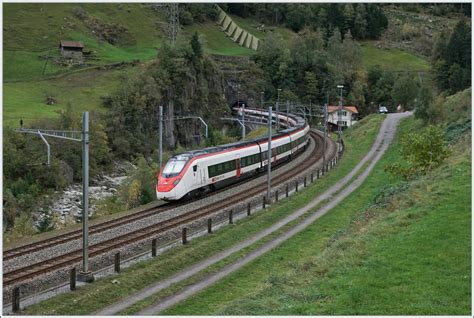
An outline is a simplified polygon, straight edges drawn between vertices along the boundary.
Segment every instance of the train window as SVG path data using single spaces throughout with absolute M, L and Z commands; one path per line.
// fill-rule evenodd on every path
M 176 160 L 170 159 L 163 170 L 162 175 L 166 178 L 176 176 L 181 172 L 187 162 L 184 160 Z

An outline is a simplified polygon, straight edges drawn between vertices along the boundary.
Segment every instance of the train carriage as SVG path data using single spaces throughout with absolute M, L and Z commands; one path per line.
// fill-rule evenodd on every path
M 188 152 L 174 156 L 170 159 L 158 176 L 158 181 L 156 190 L 157 198 L 170 201 L 199 196 L 239 179 L 262 170 L 268 165 L 268 143 L 267 138 L 261 138 L 256 140 L 240 142 Z M 307 142 L 309 127 L 303 119 L 293 115 L 277 114 L 286 127 L 290 127 L 272 136 L 272 155 L 271 160 L 272 164 L 285 160 L 298 151 L 305 147 Z M 244 110 L 247 116 L 269 116 L 265 111 L 248 108 Z

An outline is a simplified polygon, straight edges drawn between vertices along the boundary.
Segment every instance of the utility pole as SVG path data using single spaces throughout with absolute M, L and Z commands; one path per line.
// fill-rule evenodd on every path
M 324 169 L 326 162 L 326 148 L 327 130 L 327 108 L 329 101 L 329 93 L 327 93 L 327 99 L 326 103 L 324 107 L 324 131 L 323 150 L 323 169 Z
M 16 132 L 25 133 L 30 133 L 38 135 L 42 138 L 45 143 L 48 143 L 44 137 L 50 137 L 74 141 L 82 143 L 82 178 L 83 185 L 82 208 L 83 240 L 83 266 L 82 270 L 78 275 L 77 280 L 85 282 L 90 282 L 94 281 L 94 277 L 92 273 L 89 269 L 88 262 L 89 257 L 88 248 L 88 241 L 89 195 L 89 144 L 90 140 L 89 135 L 89 112 L 83 112 L 83 116 L 82 131 L 70 131 L 50 130 L 28 129 L 23 128 L 23 120 L 20 121 L 20 129 L 17 129 Z
M 279 128 L 279 120 L 278 116 L 279 112 L 279 95 L 281 90 L 279 87 L 277 90 L 277 96 L 276 113 L 276 117 L 277 131 Z
M 263 111 L 264 105 L 264 92 L 259 93 L 261 94 L 261 108 Z
M 340 89 L 340 99 L 339 104 L 338 121 L 338 144 L 340 144 L 341 140 L 342 129 L 341 125 L 342 117 L 342 90 L 344 86 L 342 85 L 337 85 L 338 86 L 336 87 Z M 339 152 L 339 149 L 338 150 Z
M 93 273 L 89 270 L 88 263 L 88 259 L 89 255 L 88 250 L 88 221 L 89 217 L 88 213 L 89 209 L 88 207 L 89 203 L 89 113 L 84 111 L 83 116 L 82 136 L 83 152 L 82 154 L 83 158 L 83 212 L 82 216 L 83 220 L 83 271 L 79 273 L 78 279 L 83 281 L 90 282 L 94 280 Z
M 267 199 L 269 203 L 271 198 L 270 194 L 271 190 L 271 161 L 272 153 L 271 146 L 272 126 L 272 108 L 273 107 L 269 106 L 268 111 L 268 152 L 267 156 L 268 161 L 267 170 Z
M 163 106 L 160 105 L 159 108 L 159 172 L 161 172 L 162 164 L 162 159 L 163 155 L 162 144 L 163 126 Z
M 175 44 L 178 32 L 180 27 L 179 20 L 179 10 L 178 3 L 169 3 L 168 6 L 168 20 L 169 18 L 168 35 L 169 39 L 172 46 Z
M 242 130 L 242 140 L 245 140 L 246 135 L 245 122 L 245 104 L 242 104 L 242 121 L 243 125 Z

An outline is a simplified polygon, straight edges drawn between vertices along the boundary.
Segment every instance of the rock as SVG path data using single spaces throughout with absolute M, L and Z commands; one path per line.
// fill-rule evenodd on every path
M 120 281 L 119 281 L 115 279 L 111 281 L 113 282 L 111 283 L 116 284 L 120 284 Z
M 61 160 L 60 163 L 60 168 L 61 172 L 65 179 L 68 184 L 72 184 L 73 182 L 73 169 L 65 162 Z

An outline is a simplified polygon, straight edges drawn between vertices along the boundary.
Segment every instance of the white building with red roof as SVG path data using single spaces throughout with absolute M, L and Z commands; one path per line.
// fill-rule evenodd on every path
M 358 118 L 358 111 L 356 106 L 343 106 L 341 111 L 341 118 L 340 118 L 342 129 L 353 126 L 357 122 Z M 337 128 L 339 117 L 339 112 L 340 106 L 328 106 L 328 123 L 332 126 Z

